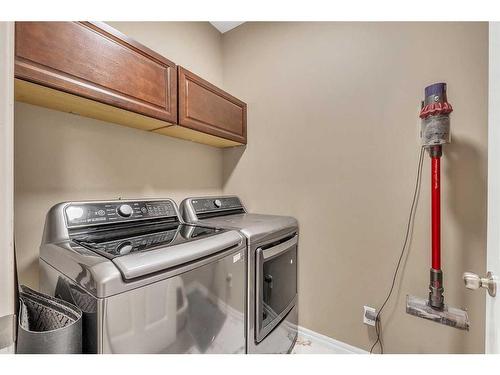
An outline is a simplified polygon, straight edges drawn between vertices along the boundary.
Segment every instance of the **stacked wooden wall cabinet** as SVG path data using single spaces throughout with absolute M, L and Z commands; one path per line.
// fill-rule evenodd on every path
M 17 22 L 16 26 L 15 49 L 16 100 L 154 132 L 221 147 L 227 147 L 246 144 L 246 104 L 224 91 L 109 26 L 99 22 Z

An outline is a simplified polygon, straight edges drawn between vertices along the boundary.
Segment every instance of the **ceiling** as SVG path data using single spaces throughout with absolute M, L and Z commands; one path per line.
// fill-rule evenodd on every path
M 244 23 L 245 22 L 235 21 L 223 21 L 219 22 L 209 22 L 222 33 L 224 33 L 231 30 Z

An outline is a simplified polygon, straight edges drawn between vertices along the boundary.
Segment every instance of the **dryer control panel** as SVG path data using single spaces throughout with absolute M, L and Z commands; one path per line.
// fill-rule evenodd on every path
M 97 225 L 111 223 L 161 218 L 178 218 L 177 211 L 173 202 L 169 200 L 147 201 L 120 201 L 100 202 L 72 202 L 65 207 L 65 215 L 67 227 L 69 228 L 92 225 Z
M 194 210 L 197 214 L 201 213 L 222 211 L 229 210 L 245 210 L 239 198 L 237 197 L 213 197 L 209 198 L 192 199 L 191 204 Z

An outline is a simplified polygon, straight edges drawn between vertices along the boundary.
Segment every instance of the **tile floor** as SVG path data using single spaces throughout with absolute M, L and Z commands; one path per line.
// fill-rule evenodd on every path
M 367 352 L 359 348 L 354 347 L 344 343 L 308 330 L 303 329 L 299 329 L 297 341 L 293 350 L 292 349 L 292 354 L 364 354 Z
M 318 340 L 315 340 L 310 337 L 304 335 L 299 333 L 294 349 L 292 350 L 292 354 L 337 354 L 336 348 L 335 348 Z

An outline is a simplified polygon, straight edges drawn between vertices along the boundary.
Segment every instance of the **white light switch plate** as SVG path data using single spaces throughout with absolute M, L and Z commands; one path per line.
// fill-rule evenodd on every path
M 363 321 L 363 323 L 371 326 L 375 326 L 375 322 L 377 313 L 375 308 L 368 306 L 364 306 Z

